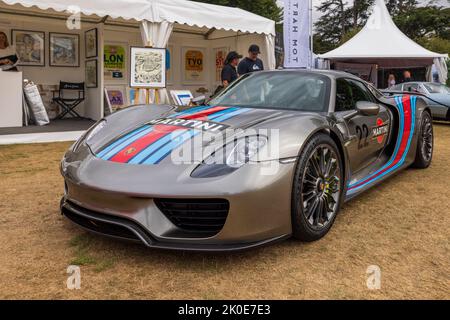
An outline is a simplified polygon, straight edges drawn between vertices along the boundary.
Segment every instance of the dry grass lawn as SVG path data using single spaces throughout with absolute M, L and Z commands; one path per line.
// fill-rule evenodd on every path
M 450 196 L 450 125 L 440 124 L 435 126 L 436 140 L 435 158 L 429 170 L 407 170 L 378 187 L 345 205 L 329 235 L 321 241 L 309 244 L 289 240 L 275 245 L 242 253 L 226 254 L 193 254 L 152 250 L 139 245 L 124 243 L 86 233 L 60 215 L 58 207 L 63 191 L 63 186 L 58 167 L 61 158 L 69 143 L 30 145 L 0 146 L 0 298 L 63 299 L 302 299 L 385 299 L 450 298 Z M 382 272 L 381 290 L 368 290 L 366 286 L 366 270 L 369 265 L 379 265 Z M 66 289 L 66 269 L 71 263 L 81 266 L 81 290 Z

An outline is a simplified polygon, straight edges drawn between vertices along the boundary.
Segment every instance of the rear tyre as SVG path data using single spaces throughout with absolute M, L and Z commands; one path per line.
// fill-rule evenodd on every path
M 318 240 L 327 234 L 333 224 L 340 207 L 344 186 L 343 169 L 342 160 L 336 144 L 331 137 L 325 134 L 318 134 L 311 139 L 306 145 L 299 158 L 294 178 L 292 202 L 292 219 L 293 237 L 300 240 L 309 242 Z
M 431 163 L 433 155 L 434 141 L 434 135 L 433 131 L 432 118 L 429 112 L 425 111 L 422 115 L 420 125 L 420 129 L 419 133 L 417 146 L 416 157 L 412 167 L 423 169 L 428 168 Z

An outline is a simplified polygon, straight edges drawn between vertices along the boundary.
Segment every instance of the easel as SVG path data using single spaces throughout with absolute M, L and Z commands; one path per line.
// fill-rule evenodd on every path
M 159 93 L 159 88 L 155 88 L 139 87 L 134 87 L 135 91 L 134 96 L 134 100 L 136 101 L 140 100 L 139 99 L 140 90 L 145 90 L 146 98 L 146 103 L 147 105 L 150 104 L 150 94 L 151 90 L 154 90 L 155 94 L 154 104 L 159 104 L 160 100 Z
M 151 90 L 154 90 L 155 94 L 154 101 L 155 104 L 159 104 L 160 100 L 159 92 L 159 88 L 139 87 L 134 87 L 135 90 L 134 97 L 135 102 L 139 100 L 139 96 L 140 90 L 145 90 L 146 98 L 146 104 L 149 105 L 150 103 L 150 94 Z M 148 41 L 146 46 L 144 47 L 147 48 L 153 48 L 151 41 Z

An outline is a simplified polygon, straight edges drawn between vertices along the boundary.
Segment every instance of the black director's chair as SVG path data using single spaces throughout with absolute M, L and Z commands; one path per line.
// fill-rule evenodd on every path
M 75 118 L 83 118 L 74 110 L 79 104 L 85 100 L 85 83 L 73 83 L 65 82 L 61 81 L 58 91 L 53 92 L 53 101 L 61 107 L 62 111 L 60 115 L 55 119 L 62 119 L 68 114 Z

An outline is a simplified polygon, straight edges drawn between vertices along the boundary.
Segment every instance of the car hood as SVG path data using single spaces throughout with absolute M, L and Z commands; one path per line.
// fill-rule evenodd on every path
M 221 147 L 228 141 L 239 136 L 262 134 L 275 137 L 278 141 L 280 150 L 271 155 L 267 154 L 262 160 L 271 160 L 278 158 L 297 156 L 299 147 L 304 139 L 315 130 L 326 125 L 324 114 L 293 111 L 231 106 L 204 106 L 182 110 L 167 106 L 147 106 L 143 108 L 131 108 L 107 118 L 107 125 L 88 143 L 93 154 L 98 158 L 102 160 L 133 165 L 154 165 L 162 163 L 169 163 L 171 154 L 189 143 L 195 148 L 208 146 L 207 152 Z M 191 141 L 195 139 L 206 134 L 207 138 L 199 144 Z M 200 157 L 204 158 L 205 154 Z

